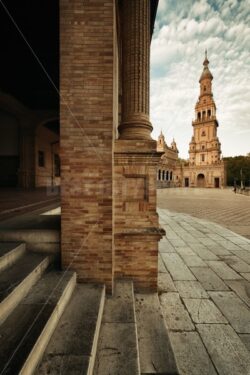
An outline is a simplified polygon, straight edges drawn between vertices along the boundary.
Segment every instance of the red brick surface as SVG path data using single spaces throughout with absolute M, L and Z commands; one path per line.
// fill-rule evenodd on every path
M 61 156 L 62 192 L 61 196 L 62 204 L 62 266 L 77 270 L 79 280 L 86 281 L 105 282 L 110 289 L 112 281 L 112 190 L 112 163 L 113 119 L 113 0 L 97 1 L 61 0 L 61 96 Z

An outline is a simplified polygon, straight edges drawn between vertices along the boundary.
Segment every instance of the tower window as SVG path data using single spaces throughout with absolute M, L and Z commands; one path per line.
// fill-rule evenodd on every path
M 205 146 L 203 144 L 202 146 L 202 150 L 205 150 Z
M 211 110 L 208 110 L 208 117 L 211 117 Z
M 206 86 L 204 86 L 204 93 L 206 90 Z
M 201 161 L 204 162 L 205 160 L 205 155 L 203 153 L 201 156 Z
M 201 118 L 201 114 L 202 113 L 198 112 L 198 120 L 202 119 Z
M 206 136 L 206 133 L 203 129 L 201 135 L 202 136 Z
M 204 110 L 202 113 L 202 118 L 205 118 L 206 112 Z

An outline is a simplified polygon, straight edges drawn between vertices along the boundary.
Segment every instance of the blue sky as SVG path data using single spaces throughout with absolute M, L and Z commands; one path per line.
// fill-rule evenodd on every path
M 250 151 L 250 0 L 201 0 L 197 1 L 189 0 L 160 0 L 151 48 L 151 119 L 154 129 L 152 136 L 156 139 L 162 129 L 168 144 L 175 138 L 180 152 L 179 157 L 188 158 L 188 147 L 192 133 L 192 127 L 191 123 L 194 116 L 194 107 L 199 95 L 199 78 L 203 68 L 204 52 L 207 47 L 210 70 L 214 76 L 213 85 L 214 98 L 217 106 L 217 117 L 219 122 L 218 135 L 222 144 L 222 156 L 244 155 Z

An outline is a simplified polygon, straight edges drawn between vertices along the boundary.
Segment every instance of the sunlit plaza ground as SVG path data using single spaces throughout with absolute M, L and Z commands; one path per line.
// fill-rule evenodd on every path
M 250 197 L 235 194 L 229 189 L 222 190 L 194 189 L 163 189 L 158 191 L 158 210 L 161 225 L 167 233 L 160 243 L 159 270 L 159 289 L 161 304 L 165 320 L 168 326 L 170 338 L 181 374 L 197 375 L 202 374 L 212 375 L 217 374 L 250 374 L 249 352 L 250 348 L 250 235 Z
M 158 205 L 159 208 L 166 208 L 173 212 L 186 213 L 193 216 L 215 222 L 243 236 L 250 238 L 250 196 L 246 196 L 239 194 L 234 194 L 232 188 L 222 189 L 202 189 L 176 188 L 174 189 L 160 189 L 157 191 Z

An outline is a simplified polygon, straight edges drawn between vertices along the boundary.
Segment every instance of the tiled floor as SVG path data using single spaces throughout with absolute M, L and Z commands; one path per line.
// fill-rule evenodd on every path
M 166 209 L 158 209 L 161 225 L 166 231 L 166 235 L 160 243 L 159 272 L 159 282 L 160 298 L 164 317 L 170 332 L 170 337 L 181 374 L 190 375 L 211 375 L 215 374 L 224 375 L 250 375 L 250 369 L 250 240 L 235 233 L 215 223 L 204 220 L 185 214 L 171 212 Z
M 157 197 L 158 207 L 168 209 L 175 212 L 186 213 L 199 218 L 205 218 L 226 227 L 234 232 L 250 238 L 250 196 L 235 194 L 230 188 L 224 189 L 204 189 L 176 188 L 171 189 L 159 189 L 157 192 Z

